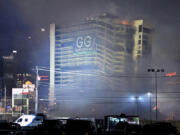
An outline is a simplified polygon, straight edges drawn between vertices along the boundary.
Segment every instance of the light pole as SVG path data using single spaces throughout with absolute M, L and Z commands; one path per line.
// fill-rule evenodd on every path
M 136 97 L 132 97 L 131 100 L 136 101 L 136 113 L 137 117 L 139 114 L 139 110 L 138 101 L 141 101 L 142 99 L 142 97 L 138 96 L 134 96 Z
M 164 72 L 164 69 L 148 69 L 148 72 L 154 72 L 155 74 L 155 95 L 156 109 L 156 122 L 158 119 L 158 107 L 157 104 L 158 106 L 157 93 L 157 73 L 160 72 Z
M 4 117 L 6 120 L 6 110 L 7 106 L 6 108 L 7 104 L 7 93 L 6 86 L 3 88 L 5 89 L 5 93 L 3 94 L 5 94 L 4 99 Z
M 23 112 L 23 90 L 22 88 L 21 95 L 21 116 Z
M 37 65 L 35 69 L 36 71 L 36 89 L 35 93 L 36 91 L 35 96 L 36 94 L 35 99 L 35 112 L 37 115 L 38 111 L 38 84 L 40 79 L 39 78 L 38 72 L 38 68 Z
M 147 94 L 149 98 L 149 119 L 151 122 L 152 118 L 151 113 L 152 115 L 151 110 L 151 99 L 152 93 L 148 92 Z

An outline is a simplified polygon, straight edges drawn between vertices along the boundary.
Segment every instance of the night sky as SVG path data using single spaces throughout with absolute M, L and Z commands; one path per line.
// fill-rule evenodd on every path
M 153 42 L 153 67 L 160 67 L 165 68 L 167 72 L 176 71 L 178 72 L 180 65 L 180 44 L 179 46 L 180 40 L 179 36 L 180 28 L 180 0 L 0 0 L 0 55 L 8 55 L 12 49 L 18 49 L 18 56 L 23 64 L 22 69 L 31 69 L 31 66 L 37 65 L 42 66 L 49 66 L 49 24 L 53 22 L 59 24 L 59 25 L 70 24 L 80 21 L 84 19 L 88 16 L 95 16 L 102 13 L 107 12 L 119 16 L 120 18 L 129 20 L 136 19 L 145 19 L 149 21 L 154 25 Z M 47 30 L 45 32 L 41 32 L 41 28 L 45 28 Z

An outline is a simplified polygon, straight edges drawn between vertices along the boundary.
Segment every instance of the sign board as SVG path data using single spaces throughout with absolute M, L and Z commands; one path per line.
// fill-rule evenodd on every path
M 13 113 L 22 113 L 26 112 L 28 115 L 29 109 L 29 98 L 28 100 L 29 96 L 29 89 L 25 88 L 12 88 L 12 103 Z
M 27 94 L 29 93 L 29 90 L 26 88 L 12 88 L 12 95 L 16 95 Z
M 84 35 L 86 36 L 79 36 L 76 38 L 75 39 L 74 52 L 77 53 L 85 52 L 94 51 L 95 49 L 94 40 L 93 36 L 89 35 Z
M 23 84 L 23 88 L 26 89 L 30 90 L 29 91 L 29 92 L 33 92 L 35 89 L 35 85 L 33 84 Z

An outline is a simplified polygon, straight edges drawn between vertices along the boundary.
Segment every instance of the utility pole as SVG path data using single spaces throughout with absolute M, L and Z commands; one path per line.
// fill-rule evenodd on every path
M 150 101 L 149 105 L 150 103 L 149 107 L 150 115 L 150 120 L 152 124 L 152 115 L 151 102 L 151 94 L 149 98 L 150 98 L 149 101 L 150 99 L 149 103 Z
M 157 90 L 158 92 L 157 87 L 157 72 L 164 72 L 164 69 L 148 69 L 148 72 L 154 72 L 155 74 L 155 97 L 156 111 L 156 122 L 158 119 L 158 95 L 156 94 L 158 94 Z
M 4 117 L 6 120 L 6 112 L 7 100 L 7 95 L 6 91 L 7 93 L 6 87 L 5 85 L 4 90 L 5 90 L 4 99 Z
M 147 93 L 149 100 L 149 119 L 152 123 L 152 117 L 151 104 L 151 99 L 152 93 L 150 92 Z
M 139 115 L 138 102 L 138 97 L 135 97 L 136 101 L 136 108 L 137 112 L 136 115 L 138 116 Z
M 157 71 L 155 71 L 155 85 L 156 95 L 155 93 L 156 99 L 156 122 L 158 119 L 158 108 L 159 110 L 158 105 L 157 93 L 158 95 L 157 90 Z
M 38 72 L 38 68 L 37 65 L 35 69 L 36 71 L 36 83 L 35 96 L 35 114 L 38 113 L 38 85 L 39 77 Z
M 23 112 L 23 90 L 22 88 L 21 99 L 21 116 Z

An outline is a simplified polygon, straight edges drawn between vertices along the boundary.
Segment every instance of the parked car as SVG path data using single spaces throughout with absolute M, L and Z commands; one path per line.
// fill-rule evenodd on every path
M 155 123 L 155 124 L 163 126 L 165 128 L 167 128 L 165 129 L 172 133 L 175 134 L 177 133 L 177 128 L 174 126 L 169 122 L 159 122 Z
M 1 122 L 0 125 L 0 135 L 23 135 L 23 132 L 20 125 L 19 124 L 10 122 L 11 123 L 7 122 Z
M 37 135 L 50 135 L 48 134 L 55 135 L 62 135 L 62 122 L 58 120 L 54 120 L 55 119 L 51 120 L 44 120 L 42 124 L 37 126 L 34 130 L 34 134 Z
M 44 115 L 34 114 L 29 114 L 27 115 L 23 115 L 18 118 L 15 122 L 16 123 L 20 124 L 20 126 L 24 128 L 29 127 L 34 127 L 42 123 L 45 118 L 45 116 Z
M 115 126 L 113 126 L 109 129 L 105 131 L 105 134 L 108 135 L 125 135 L 126 132 L 126 128 L 128 124 L 127 122 L 123 122 L 121 121 L 117 123 L 116 122 Z
M 125 129 L 125 134 L 128 135 L 139 135 L 140 133 L 142 128 L 141 125 L 132 124 L 128 124 Z
M 96 126 L 95 128 L 95 123 L 91 122 L 93 121 L 88 120 L 72 119 L 71 120 L 67 120 L 67 124 L 65 126 L 65 135 L 76 135 L 74 134 L 79 135 L 96 135 L 97 133 Z
M 148 125 L 144 125 L 140 134 L 141 135 L 175 135 L 176 133 L 169 128 L 168 128 L 165 126 L 161 124 L 146 124 Z

